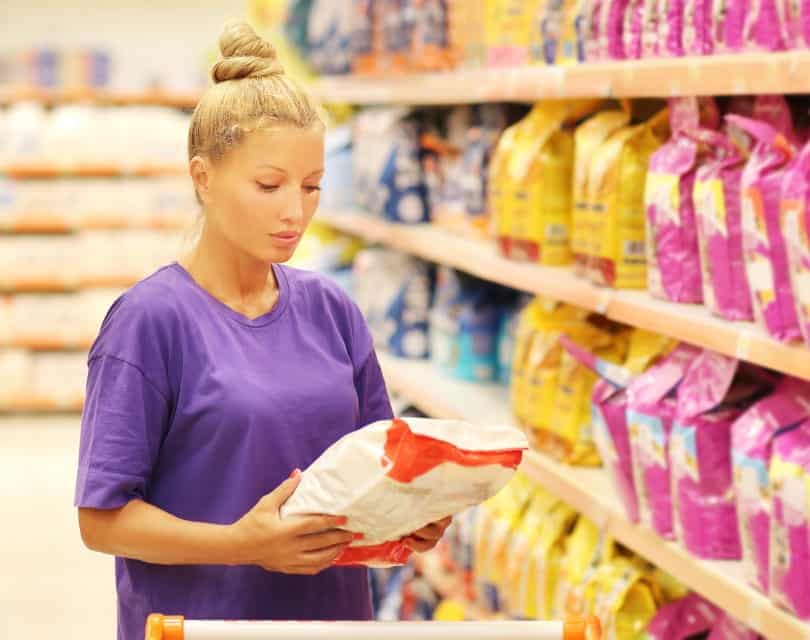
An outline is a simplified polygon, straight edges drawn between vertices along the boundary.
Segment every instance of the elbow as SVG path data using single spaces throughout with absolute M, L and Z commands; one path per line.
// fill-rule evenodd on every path
M 106 552 L 104 541 L 103 528 L 103 517 L 99 514 L 97 510 L 81 508 L 78 511 L 79 530 L 83 544 L 90 550 L 98 552 Z

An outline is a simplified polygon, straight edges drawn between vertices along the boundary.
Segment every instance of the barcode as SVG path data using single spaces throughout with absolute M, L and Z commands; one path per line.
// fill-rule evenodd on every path
M 624 242 L 624 254 L 627 256 L 644 256 L 646 252 L 645 242 L 636 240 L 629 240 Z

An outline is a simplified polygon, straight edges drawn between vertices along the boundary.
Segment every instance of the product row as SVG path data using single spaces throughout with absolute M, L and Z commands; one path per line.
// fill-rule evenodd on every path
M 76 412 L 82 407 L 87 377 L 87 353 L 47 353 L 35 354 L 22 350 L 14 350 L 0 349 L 0 411 L 42 411 L 55 410 Z
M 67 88 L 72 89 L 103 89 L 111 83 L 111 57 L 110 52 L 102 49 L 72 49 L 40 48 L 0 53 L 0 85 L 14 85 L 47 89 Z
M 668 574 L 628 551 L 600 530 L 597 525 L 520 474 L 494 498 L 458 517 L 445 537 L 445 552 L 456 569 L 463 574 L 478 605 L 487 611 L 523 619 L 560 619 L 593 614 L 601 620 L 605 637 L 621 640 L 680 640 L 691 638 L 755 640 L 757 635 L 707 601 L 690 592 Z
M 69 229 L 100 227 L 139 227 L 154 226 L 175 227 L 190 226 L 195 212 L 199 209 L 189 177 L 180 176 L 155 178 L 58 178 L 49 180 L 0 178 L 0 230 L 24 229 L 51 222 Z
M 770 0 L 750 3 L 745 0 L 682 0 L 666 2 L 657 0 L 355 0 L 345 3 L 318 0 L 296 3 L 287 33 L 317 71 L 327 74 L 376 74 L 469 67 L 503 67 L 665 57 L 698 56 L 758 51 L 770 52 L 810 48 L 810 10 L 805 3 Z
M 611 105 L 593 101 L 542 102 L 510 127 L 511 114 L 500 105 L 455 109 L 442 119 L 434 113 L 411 114 L 405 110 L 372 110 L 360 115 L 354 125 L 354 146 L 341 150 L 353 158 L 353 180 L 358 206 L 390 220 L 409 223 L 430 221 L 455 228 L 463 226 L 496 238 L 502 252 L 510 258 L 552 265 L 574 264 L 576 272 L 602 286 L 649 290 L 654 296 L 680 303 L 702 303 L 725 320 L 757 320 L 773 338 L 786 342 L 810 339 L 810 256 L 808 204 L 810 200 L 810 148 L 804 99 L 787 100 L 779 95 L 727 99 L 672 98 L 668 109 L 658 109 L 654 101 Z M 340 152 L 329 157 L 339 168 Z
M 64 236 L 0 236 L 0 291 L 24 291 L 30 288 L 37 290 L 55 290 L 99 286 L 128 286 L 149 275 L 158 268 L 176 259 L 190 239 L 190 235 L 174 232 L 139 230 L 120 231 L 90 231 Z
M 189 117 L 180 110 L 150 106 L 104 107 L 81 104 L 65 105 L 49 110 L 39 103 L 25 102 L 0 110 L 0 168 L 10 165 L 40 163 L 63 167 L 87 165 L 108 165 L 125 171 L 130 168 L 158 166 L 181 167 L 187 163 L 187 141 Z

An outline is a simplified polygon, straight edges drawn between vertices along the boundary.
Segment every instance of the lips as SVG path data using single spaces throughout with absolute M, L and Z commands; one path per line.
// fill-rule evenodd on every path
M 283 233 L 270 234 L 272 238 L 278 239 L 284 241 L 292 241 L 298 239 L 300 236 L 300 234 L 296 232 L 281 232 Z

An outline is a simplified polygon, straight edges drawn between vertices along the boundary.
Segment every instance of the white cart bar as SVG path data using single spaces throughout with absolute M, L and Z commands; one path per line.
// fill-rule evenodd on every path
M 254 621 L 199 621 L 185 620 L 180 616 L 166 616 L 155 614 L 150 616 L 146 626 L 146 640 L 601 640 L 601 630 L 598 620 L 592 618 L 586 621 L 552 622 L 488 621 L 484 622 L 280 622 Z

